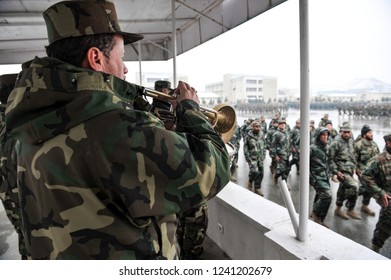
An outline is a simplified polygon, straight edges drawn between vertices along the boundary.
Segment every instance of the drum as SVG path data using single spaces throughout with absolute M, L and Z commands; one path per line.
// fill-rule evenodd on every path
M 228 143 L 225 144 L 226 148 L 227 149 L 230 161 L 230 167 L 231 169 L 232 165 L 234 159 L 234 155 L 236 151 L 236 150 L 233 144 L 232 144 L 228 142 Z

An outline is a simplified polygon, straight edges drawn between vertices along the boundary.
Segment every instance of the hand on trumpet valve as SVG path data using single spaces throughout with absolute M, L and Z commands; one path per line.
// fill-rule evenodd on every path
M 181 100 L 189 99 L 194 101 L 198 103 L 199 105 L 199 99 L 197 95 L 197 91 L 192 87 L 188 84 L 182 81 L 179 81 L 178 86 L 174 91 L 174 93 L 177 97 L 177 99 L 175 100 L 170 100 L 170 101 L 174 108 L 176 108 L 178 102 L 183 101 Z

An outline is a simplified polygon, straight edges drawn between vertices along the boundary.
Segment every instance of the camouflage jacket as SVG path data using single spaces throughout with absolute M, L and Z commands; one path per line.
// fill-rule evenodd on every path
M 361 138 L 360 140 L 354 143 L 356 159 L 357 161 L 357 169 L 361 171 L 362 172 L 365 168 L 366 164 L 368 163 L 371 158 L 379 154 L 381 152 L 380 151 L 377 144 L 373 141 L 369 141 L 365 138 Z
M 270 145 L 270 155 L 273 159 L 278 155 L 281 159 L 288 160 L 291 154 L 292 150 L 290 135 L 290 134 L 291 133 L 286 130 L 282 131 L 281 129 L 277 129 L 275 133 L 272 135 L 272 139 Z
M 272 141 L 273 135 L 277 130 L 279 128 L 277 128 L 273 126 L 269 128 L 266 135 L 265 136 L 265 141 L 266 149 L 270 149 L 270 145 Z
M 235 129 L 235 130 L 233 135 L 229 141 L 232 145 L 233 144 L 236 149 L 236 152 L 238 152 L 240 147 L 240 142 L 242 137 L 241 132 L 241 128 L 237 123 Z
M 267 123 L 264 121 L 260 122 L 262 121 L 258 122 L 260 123 L 261 132 L 262 132 L 264 137 L 265 137 L 267 133 L 268 127 Z
M 245 158 L 247 162 L 255 161 L 259 161 L 261 162 L 264 160 L 266 152 L 265 148 L 265 144 L 264 140 L 263 133 L 260 131 L 258 135 L 254 134 L 253 131 L 250 131 L 244 141 L 243 148 Z
M 293 152 L 296 153 L 300 154 L 300 127 L 295 126 L 291 131 L 291 140 Z
M 378 199 L 386 193 L 391 196 L 391 155 L 388 151 L 384 151 L 371 159 L 364 170 L 363 170 L 361 178 L 364 186 L 371 194 L 376 200 Z
M 0 198 L 2 201 L 7 215 L 11 222 L 14 226 L 17 231 L 20 232 L 21 221 L 20 218 L 18 191 L 16 183 L 16 171 L 14 147 L 16 142 L 16 140 L 10 137 L 6 130 L 4 119 L 5 109 L 5 105 L 1 104 L 0 107 L 0 168 L 1 175 L 0 178 Z
M 20 193 L 23 221 L 27 245 L 32 259 L 176 259 L 178 254 L 175 239 L 176 215 L 215 196 L 229 181 L 230 175 L 228 154 L 224 143 L 203 114 L 198 111 L 198 104 L 190 100 L 184 100 L 178 103 L 176 132 L 166 130 L 162 121 L 148 112 L 134 109 L 138 97 L 137 86 L 110 75 L 72 66 L 55 59 L 45 58 L 36 58 L 32 61 L 26 62 L 7 104 L 6 123 L 11 135 L 19 141 L 16 147 L 18 159 L 18 186 Z
M 328 146 L 323 144 L 318 140 L 313 144 L 311 144 L 310 149 L 310 184 L 314 186 L 316 185 L 316 181 L 321 180 L 328 182 L 330 178 L 329 165 L 328 154 L 327 150 Z
M 333 141 L 330 145 L 329 150 L 330 167 L 331 175 L 336 175 L 339 171 L 343 173 L 348 173 L 352 176 L 356 169 L 356 159 L 354 153 L 354 139 L 350 138 L 346 140 L 342 137 L 339 137 L 338 140 Z

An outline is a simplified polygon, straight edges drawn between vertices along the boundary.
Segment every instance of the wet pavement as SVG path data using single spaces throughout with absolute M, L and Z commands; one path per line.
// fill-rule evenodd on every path
M 335 198 L 338 184 L 332 182 L 333 199 L 327 216 L 325 222 L 332 230 L 358 243 L 370 248 L 374 228 L 378 219 L 378 215 L 380 208 L 372 198 L 369 207 L 376 212 L 376 216 L 372 217 L 362 213 L 362 220 L 344 220 L 334 216 L 335 202 Z M 390 119 L 365 120 L 339 116 L 337 111 L 312 111 L 309 118 L 315 120 L 316 126 L 325 113 L 329 113 L 329 117 L 333 122 L 334 128 L 338 128 L 343 121 L 350 121 L 353 131 L 354 137 L 360 134 L 360 130 L 364 124 L 368 124 L 373 130 L 374 134 L 374 139 L 382 151 L 384 147 L 383 135 L 391 130 Z M 4 212 L 2 204 L 0 204 L 0 260 L 15 260 L 20 259 L 17 247 L 17 236 L 12 226 L 9 222 Z M 269 167 L 270 163 L 270 159 L 267 154 L 264 164 L 264 178 L 262 184 L 262 189 L 265 198 L 285 207 L 283 198 L 278 187 L 273 183 Z M 296 172 L 296 167 L 293 167 L 286 184 L 291 188 L 290 192 L 295 209 L 298 212 L 300 203 L 299 184 L 299 178 Z M 248 176 L 248 167 L 243 155 L 242 144 L 239 153 L 239 159 L 236 177 L 237 179 L 236 183 L 242 187 L 247 188 Z M 201 258 L 205 259 L 229 259 L 219 247 L 208 238 L 205 241 L 205 251 Z M 299 111 L 291 111 L 286 114 L 288 123 L 293 128 L 295 122 L 300 116 Z M 391 237 L 379 253 L 391 259 Z M 312 187 L 309 193 L 309 208 L 311 212 L 314 193 Z M 240 126 L 248 116 L 259 117 L 259 115 L 244 115 L 238 117 L 238 122 Z M 357 212 L 361 207 L 361 198 L 359 196 L 356 207 Z M 266 121 L 269 124 L 272 115 L 265 115 Z

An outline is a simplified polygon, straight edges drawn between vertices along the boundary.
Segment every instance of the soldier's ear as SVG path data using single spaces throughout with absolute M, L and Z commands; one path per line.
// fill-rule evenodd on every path
M 103 59 L 103 54 L 99 49 L 95 47 L 91 47 L 87 52 L 87 53 L 83 62 L 83 68 L 86 68 L 91 69 L 95 71 L 103 71 L 104 60 Z

